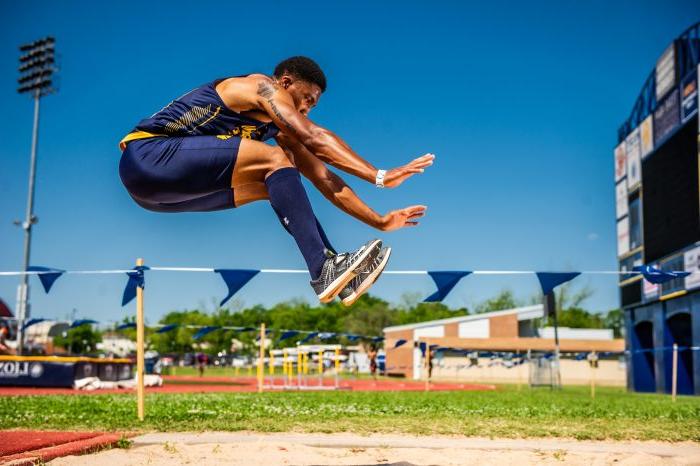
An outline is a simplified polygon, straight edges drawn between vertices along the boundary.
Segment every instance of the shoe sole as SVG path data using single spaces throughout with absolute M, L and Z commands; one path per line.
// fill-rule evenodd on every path
M 374 240 L 363 252 L 359 259 L 358 258 L 353 267 L 348 269 L 339 276 L 319 295 L 317 295 L 320 302 L 323 303 L 327 303 L 333 300 L 340 293 L 347 283 L 357 276 L 356 270 L 367 265 L 368 259 L 371 255 L 373 260 L 378 255 L 381 250 L 381 240 Z
M 376 269 L 372 271 L 366 280 L 364 280 L 356 290 L 342 301 L 345 306 L 350 306 L 356 302 L 376 281 L 384 270 L 387 264 L 391 254 L 391 249 L 389 246 L 382 261 Z

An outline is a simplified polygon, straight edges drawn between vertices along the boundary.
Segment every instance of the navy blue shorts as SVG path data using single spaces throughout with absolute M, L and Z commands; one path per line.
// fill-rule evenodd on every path
M 157 137 L 135 140 L 128 143 L 122 155 L 119 168 L 120 176 L 124 185 L 131 196 L 139 205 L 149 210 L 160 212 L 200 212 L 226 209 L 235 207 L 232 183 L 233 172 L 241 140 L 234 136 L 227 139 L 221 139 L 215 136 L 194 136 L 190 137 Z

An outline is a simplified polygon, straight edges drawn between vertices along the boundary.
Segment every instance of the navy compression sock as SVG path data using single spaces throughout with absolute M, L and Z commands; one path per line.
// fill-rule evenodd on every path
M 316 219 L 316 223 L 319 234 L 324 244 L 326 251 L 332 255 L 337 255 L 337 251 L 335 249 L 331 244 L 325 232 L 317 218 Z M 287 232 L 291 235 L 292 233 L 288 226 L 280 219 L 281 225 L 285 228 Z
M 322 240 L 327 251 L 328 251 L 334 255 L 338 253 L 336 251 L 330 243 L 330 241 L 322 227 L 317 218 L 316 219 L 316 223 L 319 234 Z
M 301 181 L 297 168 L 283 168 L 274 172 L 266 178 L 265 182 L 271 204 L 278 217 L 285 227 L 293 236 L 305 260 L 312 279 L 318 278 L 321 272 L 323 264 L 327 258 L 324 253 L 325 245 L 319 231 L 319 227 L 307 195 Z

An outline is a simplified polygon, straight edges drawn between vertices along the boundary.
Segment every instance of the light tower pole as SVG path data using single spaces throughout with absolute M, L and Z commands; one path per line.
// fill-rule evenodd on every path
M 53 92 L 52 81 L 53 74 L 56 70 L 54 63 L 55 39 L 51 36 L 18 47 L 22 54 L 19 59 L 20 64 L 19 68 L 20 76 L 18 80 L 18 93 L 30 93 L 34 100 L 34 112 L 30 164 L 28 194 L 25 219 L 22 223 L 16 220 L 15 224 L 21 226 L 24 231 L 24 252 L 23 271 L 27 271 L 30 264 L 31 238 L 32 227 L 39 219 L 33 214 L 36 171 L 36 163 L 40 102 L 41 97 Z M 22 275 L 17 294 L 18 323 L 17 344 L 17 353 L 21 355 L 23 351 L 24 341 L 24 324 L 30 313 L 29 298 L 28 275 Z

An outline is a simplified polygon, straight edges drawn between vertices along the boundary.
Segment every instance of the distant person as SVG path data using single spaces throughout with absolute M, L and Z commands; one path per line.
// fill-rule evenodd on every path
M 377 379 L 377 371 L 378 367 L 377 358 L 378 355 L 376 347 L 372 346 L 371 345 L 368 355 L 370 368 L 370 372 L 372 377 L 376 382 Z
M 206 354 L 202 353 L 198 353 L 196 357 L 197 359 L 197 366 L 199 374 L 201 378 L 204 374 L 208 359 Z
M 434 358 L 434 354 L 431 350 L 429 353 L 427 364 L 428 362 L 428 379 L 430 379 L 432 378 L 433 366 Z
M 9 335 L 9 328 L 4 321 L 0 323 L 0 354 L 10 355 L 15 352 L 5 343 Z
M 142 120 L 119 142 L 122 153 L 119 169 L 121 180 L 134 201 L 143 208 L 158 212 L 202 212 L 234 208 L 259 200 L 268 200 L 283 226 L 293 237 L 306 262 L 311 278 L 311 285 L 321 302 L 326 303 L 339 296 L 344 304 L 351 305 L 373 284 L 387 264 L 391 251 L 376 239 L 370 240 L 353 252 L 337 254 L 316 218 L 300 178 L 300 173 L 309 179 L 322 194 L 344 212 L 381 231 L 389 231 L 416 225 L 425 212 L 426 206 L 416 205 L 380 215 L 367 206 L 339 176 L 327 168 L 326 163 L 380 187 L 394 188 L 431 165 L 435 156 L 427 154 L 397 168 L 389 170 L 379 170 L 356 153 L 334 133 L 313 123 L 308 116 L 326 89 L 326 77 L 318 65 L 309 58 L 298 56 L 279 62 L 271 76 L 257 73 L 218 79 L 197 88 L 174 100 L 151 116 Z M 261 141 L 275 139 L 278 146 L 267 145 Z M 265 246 L 253 242 L 249 246 L 261 248 Z

